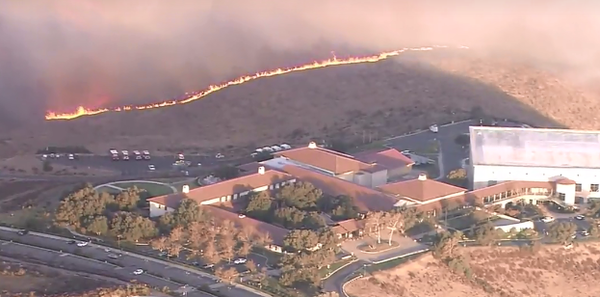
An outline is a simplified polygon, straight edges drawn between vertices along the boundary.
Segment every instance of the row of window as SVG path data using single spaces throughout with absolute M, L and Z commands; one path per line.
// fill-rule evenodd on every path
M 600 192 L 600 184 L 591 184 L 590 187 L 590 192 Z M 577 192 L 581 192 L 582 190 L 582 184 L 577 183 L 575 191 Z

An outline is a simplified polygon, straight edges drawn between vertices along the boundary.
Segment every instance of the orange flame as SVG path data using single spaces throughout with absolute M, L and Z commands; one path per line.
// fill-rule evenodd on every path
M 411 51 L 429 51 L 438 48 L 446 48 L 449 46 L 441 46 L 437 45 L 431 47 L 405 48 L 398 50 L 380 53 L 376 55 L 357 57 L 352 57 L 341 59 L 335 56 L 329 59 L 293 67 L 287 68 L 280 68 L 268 71 L 260 72 L 250 75 L 243 76 L 233 80 L 217 85 L 211 85 L 205 89 L 195 93 L 186 99 L 180 100 L 174 100 L 145 105 L 131 106 L 124 106 L 113 108 L 89 109 L 82 106 L 78 107 L 76 111 L 68 113 L 59 113 L 48 111 L 45 117 L 46 120 L 69 120 L 85 116 L 89 116 L 109 112 L 116 112 L 151 109 L 189 103 L 203 98 L 213 93 L 231 86 L 242 84 L 246 82 L 261 78 L 281 75 L 289 73 L 333 66 L 346 65 L 365 63 L 375 63 L 399 55 L 404 52 Z M 460 49 L 469 49 L 465 46 L 459 46 Z

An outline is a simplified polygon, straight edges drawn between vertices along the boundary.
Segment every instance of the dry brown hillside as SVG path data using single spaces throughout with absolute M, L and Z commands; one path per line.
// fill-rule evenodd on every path
M 368 133 L 377 138 L 399 134 L 434 123 L 467 118 L 471 109 L 476 106 L 482 107 L 487 113 L 543 126 L 563 126 L 572 128 L 599 129 L 600 100 L 591 94 L 585 94 L 566 80 L 521 63 L 476 55 L 471 52 L 438 51 L 432 52 L 412 53 L 378 63 L 336 67 L 290 74 L 258 80 L 223 90 L 204 99 L 187 105 L 147 111 L 95 116 L 62 122 L 48 122 L 41 126 L 24 128 L 5 136 L 1 135 L 0 148 L 6 154 L 29 151 L 48 145 L 83 144 L 94 150 L 102 151 L 110 147 L 124 147 L 168 150 L 205 151 L 221 150 L 227 147 L 253 147 L 281 142 L 304 143 L 310 138 L 343 138 L 347 140 Z
M 600 252 L 598 243 L 589 243 L 566 251 L 562 246 L 552 247 L 545 247 L 537 253 L 524 252 L 515 247 L 487 248 L 469 248 L 465 250 L 472 273 L 471 279 L 456 274 L 438 260 L 429 254 L 416 260 L 392 269 L 374 273 L 373 275 L 351 282 L 345 288 L 349 296 L 372 297 L 498 297 L 511 296 L 534 297 L 556 297 L 569 296 L 592 297 L 600 296 L 600 289 L 596 281 L 599 271 Z

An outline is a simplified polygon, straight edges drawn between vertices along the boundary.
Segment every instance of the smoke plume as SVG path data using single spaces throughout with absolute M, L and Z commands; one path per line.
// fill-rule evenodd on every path
M 331 52 L 355 49 L 370 53 L 404 47 L 438 44 L 467 45 L 483 53 L 530 61 L 540 66 L 575 69 L 579 79 L 586 80 L 597 78 L 600 61 L 600 1 L 490 1 L 458 0 L 452 1 L 430 0 L 417 1 L 391 0 L 366 1 L 360 0 L 283 1 L 267 0 L 240 1 L 226 0 L 180 0 L 175 2 L 158 0 L 103 1 L 87 0 L 25 1 L 0 0 L 0 119 L 8 120 L 27 115 L 39 118 L 46 109 L 69 111 L 80 105 L 93 108 L 126 104 L 154 102 L 176 97 L 228 78 L 273 67 L 288 66 L 314 58 L 327 58 Z

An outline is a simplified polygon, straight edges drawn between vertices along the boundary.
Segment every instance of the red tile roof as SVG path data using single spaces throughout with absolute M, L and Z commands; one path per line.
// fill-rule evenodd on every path
M 420 202 L 425 203 L 431 200 L 437 199 L 448 196 L 463 193 L 467 191 L 466 189 L 458 187 L 438 181 L 427 179 L 423 180 L 417 179 L 404 181 L 383 185 L 378 188 L 384 192 L 399 196 L 402 198 L 406 198 Z
M 335 226 L 332 227 L 332 231 L 337 234 L 344 234 L 354 232 L 359 230 L 363 230 L 365 227 L 365 220 L 350 219 L 349 220 L 341 221 Z
M 397 199 L 389 195 L 336 177 L 328 176 L 295 166 L 287 165 L 282 169 L 291 175 L 296 177 L 300 180 L 311 183 L 317 188 L 321 189 L 325 194 L 333 196 L 346 195 L 353 199 L 356 206 L 362 211 L 386 211 L 392 209 Z
M 331 150 L 318 147 L 314 148 L 304 147 L 294 149 L 275 153 L 274 155 L 288 158 L 292 160 L 320 168 L 332 172 L 337 175 L 349 172 L 353 172 L 370 169 L 372 166 L 354 158 L 355 157 Z
M 241 176 L 240 177 L 193 189 L 189 193 L 185 194 L 180 193 L 156 197 L 147 200 L 153 202 L 171 207 L 170 205 L 177 205 L 183 198 L 187 197 L 200 203 L 208 200 L 241 193 L 265 186 L 293 179 L 294 177 L 282 172 L 273 170 L 266 170 L 264 174 L 257 173 Z
M 203 205 L 202 208 L 206 210 L 217 222 L 222 221 L 228 220 L 234 223 L 238 228 L 242 228 L 242 226 L 249 226 L 258 232 L 262 234 L 267 233 L 269 234 L 274 244 L 281 246 L 283 245 L 283 241 L 285 237 L 290 231 L 286 229 L 267 223 L 249 217 L 239 218 L 238 214 L 216 206 L 208 205 Z
M 388 149 L 384 150 L 367 151 L 355 154 L 355 158 L 369 164 L 376 164 L 384 167 L 388 169 L 392 169 L 404 167 L 414 164 L 414 161 L 404 155 L 396 149 Z

